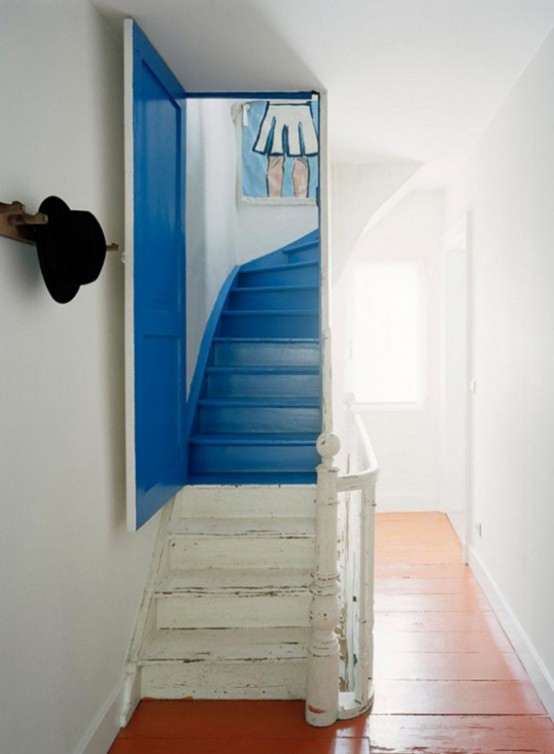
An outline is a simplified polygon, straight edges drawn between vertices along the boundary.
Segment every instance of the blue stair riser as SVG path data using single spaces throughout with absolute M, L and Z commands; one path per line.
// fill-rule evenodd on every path
M 308 366 L 318 367 L 320 360 L 319 342 L 317 340 L 305 343 L 265 342 L 260 340 L 244 341 L 219 341 L 215 340 L 213 350 L 213 365 L 218 366 Z
M 244 484 L 249 485 L 258 484 L 262 485 L 293 484 L 310 484 L 315 485 L 316 481 L 316 472 L 312 470 L 311 471 L 291 472 L 278 472 L 274 471 L 268 472 L 230 472 L 220 473 L 216 472 L 200 473 L 191 473 L 189 476 L 189 483 L 199 485 L 215 485 Z
M 254 288 L 233 289 L 230 294 L 227 308 L 234 310 L 276 310 L 289 309 L 300 310 L 305 309 L 317 311 L 319 299 L 319 288 L 316 286 L 296 288 L 290 288 L 283 286 L 277 290 L 273 289 L 268 290 L 264 288 L 258 290 Z
M 251 271 L 244 271 L 239 273 L 237 281 L 238 287 L 303 285 L 319 285 L 319 279 L 320 275 L 318 263 L 309 263 L 296 266 L 291 264 L 273 269 L 270 268 Z
M 258 472 L 312 472 L 320 460 L 316 450 L 315 445 L 293 445 L 289 446 L 271 445 L 231 445 L 227 446 L 217 445 L 199 445 L 191 444 L 191 473 Z
M 236 337 L 282 337 L 315 338 L 319 337 L 319 317 L 317 312 L 307 312 L 281 311 L 258 313 L 260 312 L 248 312 L 224 311 L 220 323 L 219 336 Z
M 229 374 L 210 373 L 206 374 L 206 398 L 221 398 L 284 397 L 307 398 L 319 398 L 321 388 L 319 374 L 293 374 L 284 376 L 280 374 L 251 374 L 233 373 Z
M 227 432 L 238 433 L 242 432 L 257 433 L 286 432 L 319 433 L 321 429 L 321 413 L 319 407 L 285 407 L 263 406 L 204 406 L 200 405 L 198 430 L 200 433 L 215 434 Z

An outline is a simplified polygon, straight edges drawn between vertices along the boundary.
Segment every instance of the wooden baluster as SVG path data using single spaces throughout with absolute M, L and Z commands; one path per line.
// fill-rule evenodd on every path
M 316 447 L 323 461 L 317 468 L 316 558 L 315 570 L 311 587 L 312 599 L 310 612 L 311 638 L 308 650 L 308 670 L 306 712 L 306 721 L 314 726 L 321 727 L 333 724 L 337 720 L 339 687 L 339 642 L 335 632 L 340 619 L 339 590 L 339 579 L 337 559 L 337 480 L 338 470 L 332 463 L 340 448 L 339 437 L 329 433 L 323 433 L 318 439 Z

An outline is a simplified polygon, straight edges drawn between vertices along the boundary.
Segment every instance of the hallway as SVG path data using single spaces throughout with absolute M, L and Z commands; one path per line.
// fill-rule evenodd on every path
M 469 569 L 461 563 L 461 547 L 445 515 L 437 513 L 405 514 L 377 513 L 375 621 L 375 703 L 370 716 L 321 729 L 310 728 L 303 720 L 303 702 L 238 702 L 142 701 L 129 726 L 123 730 L 110 750 L 112 754 L 345 754 L 497 754 L 554 754 L 554 727 L 531 686 L 520 663 Z

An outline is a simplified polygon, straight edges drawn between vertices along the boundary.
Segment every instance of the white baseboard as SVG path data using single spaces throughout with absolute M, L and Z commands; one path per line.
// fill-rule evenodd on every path
M 474 548 L 470 544 L 467 548 L 469 556 L 469 563 L 476 578 L 488 599 L 499 621 L 513 646 L 549 716 L 554 720 L 554 681 L 538 652 L 521 624 L 513 612 L 498 586 Z
M 465 516 L 463 511 L 445 511 L 450 523 L 456 534 L 463 547 L 465 544 Z
M 121 715 L 124 702 L 125 680 L 123 678 L 98 711 L 90 725 L 75 750 L 74 754 L 106 754 L 120 730 Z
M 408 494 L 394 494 L 382 493 L 380 494 L 377 487 L 376 501 L 377 505 L 377 512 L 417 512 L 440 511 L 437 495 Z

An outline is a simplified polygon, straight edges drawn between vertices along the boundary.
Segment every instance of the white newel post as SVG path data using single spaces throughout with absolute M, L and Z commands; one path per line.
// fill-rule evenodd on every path
M 312 597 L 310 613 L 311 637 L 308 652 L 308 666 L 306 712 L 306 721 L 316 727 L 328 726 L 336 722 L 338 715 L 339 677 L 339 642 L 335 631 L 340 620 L 339 579 L 337 557 L 337 483 L 338 469 L 333 465 L 333 461 L 340 448 L 339 437 L 329 433 L 322 433 L 318 439 L 316 447 L 323 461 L 317 468 L 316 558 L 311 591 Z

